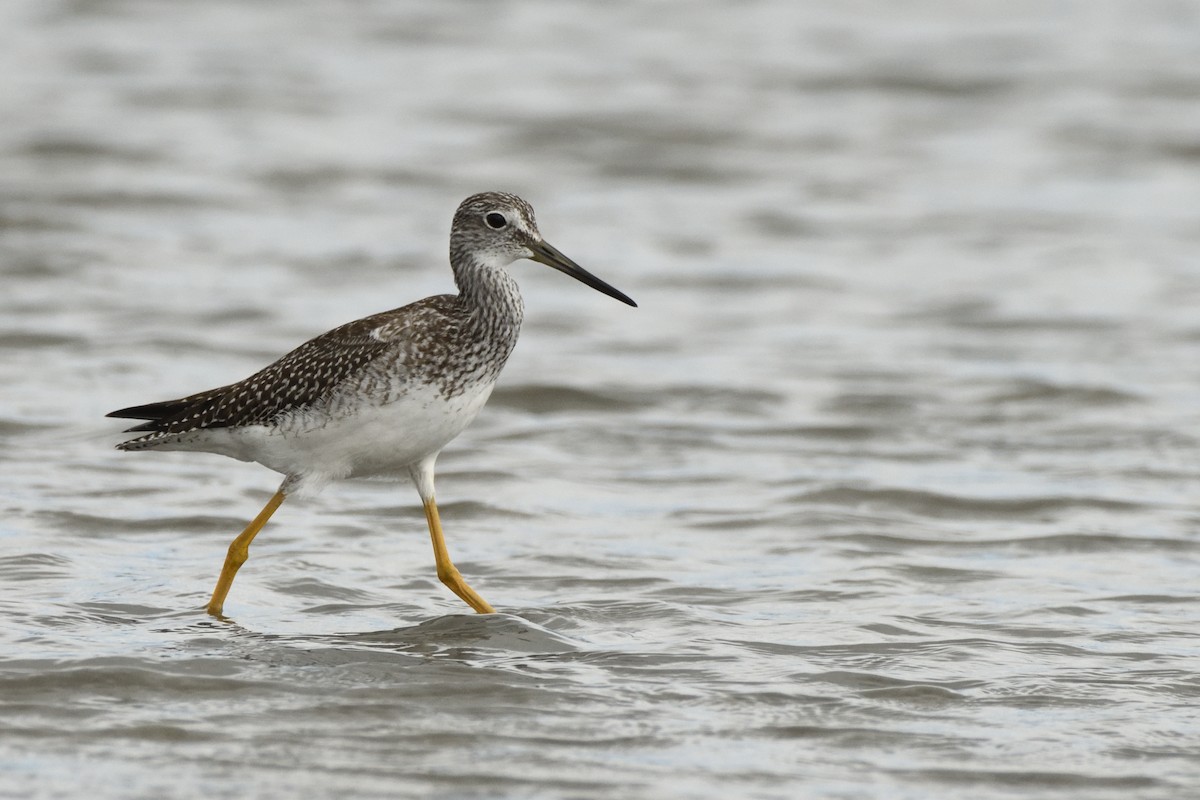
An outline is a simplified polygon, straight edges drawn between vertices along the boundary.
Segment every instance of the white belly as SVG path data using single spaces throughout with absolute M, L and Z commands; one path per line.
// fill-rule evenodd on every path
M 333 479 L 407 473 L 410 466 L 438 452 L 468 426 L 489 398 L 495 384 L 480 384 L 447 400 L 434 387 L 415 386 L 394 402 L 381 405 L 359 405 L 350 414 L 329 416 L 299 414 L 280 420 L 275 427 L 259 425 L 228 429 L 209 429 L 203 447 L 168 446 L 161 449 L 200 449 L 262 464 L 293 479 L 289 492 L 312 494 Z

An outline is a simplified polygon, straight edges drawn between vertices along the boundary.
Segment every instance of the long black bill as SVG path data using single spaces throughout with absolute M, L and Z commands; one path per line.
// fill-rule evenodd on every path
M 544 241 L 540 241 L 527 245 L 531 252 L 531 259 L 560 271 L 605 294 L 636 308 L 636 303 L 626 295 L 602 280 L 596 277 L 578 265 L 554 247 Z

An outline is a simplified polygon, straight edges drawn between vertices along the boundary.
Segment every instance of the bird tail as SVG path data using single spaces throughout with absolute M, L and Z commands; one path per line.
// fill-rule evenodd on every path
M 147 421 L 129 428 L 124 432 L 135 433 L 145 432 L 158 433 L 166 432 L 171 424 L 182 418 L 186 412 L 223 394 L 229 387 L 223 387 L 181 398 L 124 408 L 108 413 L 105 417 L 141 420 Z M 142 437 L 117 446 L 122 449 L 129 449 L 125 445 L 144 442 L 152 437 Z
M 165 419 L 175 416 L 186 409 L 192 403 L 187 398 L 177 399 L 124 408 L 108 413 L 105 417 L 141 420 L 148 421 L 130 428 L 125 432 L 153 431 L 158 430 Z

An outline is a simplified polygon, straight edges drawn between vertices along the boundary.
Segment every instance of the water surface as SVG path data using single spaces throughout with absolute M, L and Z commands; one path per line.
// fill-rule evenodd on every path
M 18 797 L 384 797 L 871 798 L 1183 798 L 1200 780 L 1198 366 L 1200 139 L 1200 10 L 1190 3 L 856 3 L 816 10 L 777 0 L 747 4 L 285 3 L 15 0 L 0 9 L 0 344 L 0 498 L 0 795 Z M 463 573 L 502 614 L 475 617 L 437 582 L 416 492 L 408 485 L 349 482 L 284 506 L 257 542 L 218 622 L 201 613 L 229 541 L 277 486 L 272 472 L 210 455 L 117 453 L 109 410 L 233 382 L 325 328 L 452 287 L 444 256 L 450 215 L 462 196 L 491 187 L 519 192 L 535 205 L 547 240 L 639 301 L 634 311 L 530 262 L 514 265 L 529 307 L 523 339 L 485 413 L 440 459 L 439 494 L 449 544 Z

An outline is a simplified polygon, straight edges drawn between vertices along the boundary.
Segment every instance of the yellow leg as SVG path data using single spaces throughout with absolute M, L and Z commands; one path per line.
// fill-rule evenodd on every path
M 438 510 L 435 502 L 431 496 L 424 504 L 424 508 L 429 526 L 434 552 L 438 577 L 443 583 L 477 612 L 482 614 L 495 612 L 494 608 L 469 586 L 451 561 L 444 539 Z
M 250 544 L 285 498 L 284 492 L 280 491 L 275 493 L 258 515 L 229 546 L 225 562 L 207 609 L 208 614 L 219 617 L 222 615 L 223 603 L 238 570 L 247 559 Z

